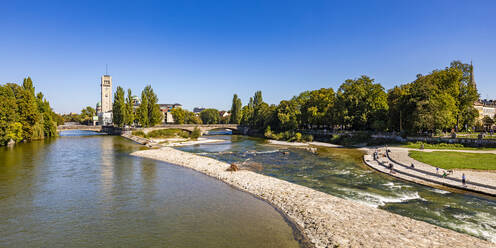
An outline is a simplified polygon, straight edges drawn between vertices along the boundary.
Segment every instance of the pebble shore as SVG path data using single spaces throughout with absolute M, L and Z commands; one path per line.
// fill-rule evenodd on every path
M 210 158 L 177 150 L 172 148 L 164 147 L 165 148 L 137 151 L 130 155 L 138 156 L 158 160 L 189 168 L 220 180 L 234 187 L 247 192 L 268 202 L 281 212 L 299 231 L 302 236 L 304 246 L 319 247 L 496 247 L 495 244 L 464 234 L 398 215 L 379 209 L 363 205 L 359 203 L 337 197 L 286 181 L 244 170 L 233 172 L 226 171 L 230 165 L 226 163 Z

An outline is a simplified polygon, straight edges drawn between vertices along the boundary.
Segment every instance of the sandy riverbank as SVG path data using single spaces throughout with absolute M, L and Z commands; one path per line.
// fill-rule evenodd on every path
M 225 140 L 217 139 L 198 138 L 197 140 L 193 140 L 182 138 L 145 138 L 128 134 L 123 134 L 120 136 L 130 140 L 142 145 L 146 145 L 150 147 L 173 147 L 186 146 L 211 143 L 216 143 L 225 142 Z
M 173 140 L 169 139 L 162 139 L 161 141 L 157 141 L 160 145 L 168 147 L 188 146 L 192 145 L 203 144 L 214 143 L 225 142 L 225 140 L 215 139 L 198 138 L 197 140 L 192 140 L 184 139 L 180 140 L 174 139 Z M 155 141 L 153 138 L 151 142 Z M 161 143 L 162 142 L 166 142 L 165 143 Z
M 239 189 L 250 193 L 272 204 L 292 222 L 315 247 L 331 247 L 335 246 L 348 247 L 496 247 L 495 244 L 464 234 L 398 215 L 382 210 L 366 206 L 359 203 L 332 196 L 312 189 L 275 178 L 249 171 L 227 172 L 228 164 L 214 159 L 176 150 L 171 147 L 133 152 L 132 155 L 150 158 L 190 168 L 220 180 Z

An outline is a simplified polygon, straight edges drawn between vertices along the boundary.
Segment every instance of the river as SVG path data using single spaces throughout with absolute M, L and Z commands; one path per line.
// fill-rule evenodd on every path
M 191 170 L 161 162 L 130 156 L 129 153 L 143 148 L 117 136 L 95 135 L 91 132 L 79 131 L 66 131 L 58 138 L 21 144 L 11 147 L 0 147 L 0 247 L 300 247 L 294 238 L 292 229 L 279 213 L 267 203 L 207 176 Z
M 316 155 L 304 149 L 270 145 L 265 143 L 263 139 L 233 135 L 217 135 L 208 137 L 225 140 L 220 143 L 191 146 L 179 148 L 184 151 L 192 152 L 207 156 L 230 163 L 234 162 L 243 163 L 247 168 L 257 172 L 309 187 L 335 196 L 360 202 L 367 205 L 457 231 L 465 233 L 487 240 L 496 241 L 496 199 L 476 196 L 471 194 L 455 193 L 416 184 L 392 178 L 374 171 L 364 165 L 362 161 L 363 152 L 355 149 L 333 148 L 319 148 Z

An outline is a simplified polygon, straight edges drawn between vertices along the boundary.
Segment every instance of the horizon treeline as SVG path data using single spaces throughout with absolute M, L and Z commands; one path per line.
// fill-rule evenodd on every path
M 242 107 L 241 101 L 235 93 L 233 99 L 230 123 L 243 125 L 266 132 L 288 132 L 302 129 L 321 128 L 362 131 L 395 131 L 410 134 L 425 132 L 437 132 L 454 129 L 471 129 L 476 123 L 478 112 L 473 105 L 479 96 L 475 87 L 472 83 L 473 71 L 473 66 L 459 61 L 454 61 L 444 69 L 435 70 L 426 75 L 418 74 L 416 80 L 412 82 L 396 86 L 386 91 L 384 87 L 373 79 L 365 75 L 355 79 L 349 79 L 342 83 L 336 92 L 333 88 L 322 88 L 317 90 L 305 91 L 289 100 L 283 100 L 277 105 L 270 105 L 263 101 L 262 92 L 258 90 L 249 100 L 248 104 Z
M 53 111 L 48 101 L 41 92 L 35 93 L 35 88 L 31 78 L 28 77 L 23 80 L 22 86 L 11 82 L 0 86 L 0 145 L 5 145 L 11 142 L 17 143 L 24 141 L 38 140 L 57 135 L 57 125 L 64 122 L 62 117 Z

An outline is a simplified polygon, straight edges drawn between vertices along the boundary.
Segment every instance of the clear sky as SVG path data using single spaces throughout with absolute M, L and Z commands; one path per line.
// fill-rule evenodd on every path
M 415 1 L 398 0 L 394 1 L 217 1 L 58 1 L 2 1 L 0 9 L 0 83 L 21 82 L 25 76 L 32 76 L 37 91 L 42 90 L 57 112 L 78 112 L 86 105 L 94 106 L 99 100 L 99 81 L 107 63 L 114 85 L 132 89 L 137 96 L 146 84 L 151 84 L 162 103 L 181 103 L 187 110 L 197 106 L 230 109 L 232 94 L 237 93 L 245 104 L 256 90 L 262 90 L 265 102 L 276 103 L 304 91 L 326 87 L 337 89 L 344 80 L 367 74 L 388 89 L 395 85 L 413 81 L 418 73 L 426 74 L 437 68 L 442 69 L 455 59 L 474 63 L 476 80 L 482 98 L 496 98 L 496 1 L 445 1 L 437 0 Z

